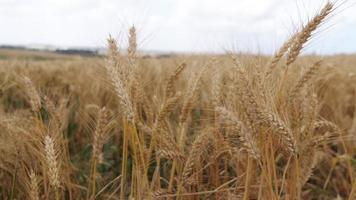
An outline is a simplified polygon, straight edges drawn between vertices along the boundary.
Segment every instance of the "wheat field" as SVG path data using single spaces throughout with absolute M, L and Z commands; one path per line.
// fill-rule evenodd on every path
M 355 145 L 356 123 L 356 56 L 350 55 L 325 56 L 309 55 L 300 55 L 309 40 L 335 8 L 334 3 L 328 3 L 298 30 L 271 56 L 228 53 L 221 55 L 174 55 L 162 57 L 143 56 L 137 48 L 136 30 L 133 26 L 128 32 L 129 48 L 122 48 L 115 39 L 108 37 L 108 54 L 104 57 L 66 56 L 48 53 L 23 53 L 10 50 L 0 53 L 0 199 L 9 200 L 19 199 L 40 200 L 115 199 L 146 200 L 165 199 L 196 200 L 201 199 L 240 200 L 356 200 L 356 149 Z

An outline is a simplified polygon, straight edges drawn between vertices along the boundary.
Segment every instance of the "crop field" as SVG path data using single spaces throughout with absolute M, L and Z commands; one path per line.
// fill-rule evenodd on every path
M 208 199 L 233 200 L 356 200 L 356 55 L 337 55 L 331 56 L 301 55 L 305 47 L 335 8 L 333 3 L 326 3 L 323 8 L 286 40 L 274 55 L 259 55 L 228 52 L 218 55 L 190 54 L 174 54 L 167 56 L 144 56 L 137 47 L 137 31 L 134 26 L 127 31 L 129 44 L 127 48 L 111 37 L 107 39 L 108 53 L 104 56 L 78 56 L 36 51 L 0 50 L 0 199 L 9 200 L 53 200 L 106 199 L 151 200 L 162 199 L 193 200 Z

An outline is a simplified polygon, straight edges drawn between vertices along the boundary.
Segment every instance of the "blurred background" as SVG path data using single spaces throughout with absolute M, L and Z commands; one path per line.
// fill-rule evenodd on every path
M 91 0 L 0 0 L 0 46 L 5 47 L 19 47 L 37 49 L 55 50 L 82 49 L 101 53 L 105 51 L 106 39 L 110 34 L 124 45 L 128 27 L 134 24 L 138 30 L 139 49 L 144 52 L 194 52 L 221 53 L 228 50 L 257 53 L 270 54 L 294 31 L 321 9 L 326 1 L 292 0 L 193 0 L 107 0 L 103 1 Z M 356 52 L 356 9 L 354 0 L 336 0 L 337 8 L 335 14 L 329 18 L 305 49 L 303 53 L 334 54 Z

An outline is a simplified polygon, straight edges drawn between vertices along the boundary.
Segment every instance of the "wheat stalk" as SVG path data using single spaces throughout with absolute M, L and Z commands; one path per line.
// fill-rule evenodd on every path
M 187 119 L 193 106 L 193 103 L 195 98 L 195 94 L 198 89 L 200 80 L 204 72 L 205 72 L 207 68 L 205 65 L 199 72 L 192 80 L 186 95 L 183 103 L 182 110 L 180 117 L 180 123 L 183 124 Z
M 182 174 L 182 182 L 184 183 L 188 183 L 187 179 L 188 180 L 192 173 L 193 172 L 194 164 L 195 163 L 199 162 L 200 158 L 204 153 L 204 151 L 207 156 L 207 152 L 212 148 L 212 144 L 213 138 L 210 136 L 212 136 L 210 132 L 206 132 L 199 135 L 198 136 L 194 141 L 192 145 L 191 149 L 188 155 L 187 160 L 185 163 L 184 168 Z
M 235 127 L 235 130 L 237 130 L 238 137 L 242 144 L 243 149 L 247 151 L 254 159 L 259 160 L 261 159 L 260 151 L 258 148 L 256 140 L 251 133 L 251 132 L 248 131 L 244 125 L 234 114 L 223 107 L 218 107 L 215 109 L 221 119 L 231 122 Z
M 169 78 L 165 89 L 165 93 L 166 99 L 167 99 L 174 96 L 176 92 L 176 82 L 179 76 L 182 72 L 187 66 L 186 63 L 182 63 L 182 64 L 178 66 L 175 70 L 173 74 L 171 74 Z
M 134 111 L 132 103 L 129 97 L 129 95 L 125 87 L 123 82 L 120 78 L 118 71 L 114 68 L 114 64 L 112 59 L 107 59 L 107 63 L 105 66 L 107 73 L 108 77 L 109 77 L 112 84 L 113 85 L 116 92 L 117 98 L 118 96 L 120 106 L 123 111 L 128 121 L 133 122 L 134 118 Z
M 295 41 L 298 35 L 298 33 L 295 33 L 284 43 L 283 44 L 280 48 L 275 54 L 270 61 L 267 69 L 268 69 L 265 76 L 268 77 L 270 76 L 277 65 L 278 63 L 285 54 L 289 49 Z
M 48 172 L 49 179 L 50 185 L 57 189 L 60 187 L 59 170 L 59 165 L 57 155 L 58 155 L 57 152 L 55 145 L 55 141 L 54 140 L 51 136 L 47 135 L 46 135 L 44 139 L 45 150 L 46 164 Z
M 303 47 L 304 44 L 309 40 L 312 35 L 312 34 L 318 27 L 328 15 L 332 12 L 334 4 L 330 2 L 328 2 L 320 12 L 320 13 L 313 18 L 299 33 L 289 51 L 287 55 L 287 60 L 286 64 L 289 65 L 293 63 L 295 61 Z
M 23 76 L 21 79 L 23 82 L 25 89 L 25 91 L 27 95 L 30 99 L 30 102 L 31 108 L 33 112 L 37 113 L 40 111 L 41 105 L 41 99 L 33 83 L 29 77 Z
M 291 102 L 300 92 L 314 76 L 315 76 L 319 69 L 321 65 L 321 61 L 317 61 L 319 62 L 314 63 L 314 65 L 307 70 L 297 82 L 295 86 L 292 89 L 289 95 L 289 102 Z
M 129 30 L 129 39 L 128 56 L 131 61 L 132 61 L 136 58 L 137 46 L 137 42 L 136 29 L 133 25 Z
M 31 170 L 29 174 L 30 181 L 29 184 L 29 199 L 32 200 L 39 200 L 39 189 L 38 185 L 39 183 L 37 177 L 37 176 L 33 170 Z

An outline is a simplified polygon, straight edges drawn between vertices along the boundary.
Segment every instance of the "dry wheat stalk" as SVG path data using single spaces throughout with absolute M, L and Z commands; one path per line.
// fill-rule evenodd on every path
M 152 136 L 153 130 L 148 126 L 144 124 L 140 121 L 138 123 L 137 121 L 137 126 L 140 131 L 141 132 L 149 136 Z
M 335 141 L 336 139 L 340 137 L 342 133 L 339 127 L 335 124 L 329 121 L 325 120 L 319 120 L 319 121 L 313 123 L 314 129 L 314 134 L 316 134 L 316 136 L 314 137 L 309 141 L 310 145 L 314 145 L 315 146 L 329 142 Z
M 298 151 L 296 141 L 292 132 L 285 126 L 283 122 L 278 116 L 273 113 L 269 112 L 265 112 L 267 113 L 264 113 L 264 122 L 267 123 L 268 126 L 271 127 L 272 131 L 274 131 L 279 135 L 282 137 L 283 141 L 285 141 L 287 150 L 291 153 L 294 154 Z
M 192 174 L 193 172 L 194 164 L 198 162 L 199 162 L 201 156 L 203 155 L 207 155 L 207 152 L 213 147 L 212 142 L 213 140 L 211 132 L 205 132 L 197 136 L 193 143 L 187 158 L 182 174 L 182 179 L 183 183 L 187 183 L 187 181 Z
M 321 61 L 317 61 L 319 62 L 314 63 L 314 65 L 307 70 L 297 82 L 297 83 L 292 89 L 289 95 L 289 102 L 293 102 L 292 101 L 300 92 L 307 84 L 316 74 L 318 71 L 320 67 L 322 62 Z
M 117 97 L 118 97 L 121 108 L 123 110 L 126 117 L 128 121 L 133 122 L 134 118 L 133 106 L 123 82 L 120 78 L 118 71 L 114 68 L 113 62 L 111 59 L 107 59 L 107 63 L 105 66 L 107 73 L 108 76 L 115 89 Z
M 131 96 L 134 101 L 132 102 L 137 105 L 137 104 L 141 104 L 144 100 L 144 91 L 141 85 L 137 80 L 138 79 L 131 79 L 131 80 L 130 84 L 131 82 L 130 88 L 131 86 Z
M 164 121 L 165 119 L 174 108 L 179 100 L 181 96 L 182 95 L 178 92 L 176 95 L 165 100 L 164 104 L 161 107 L 155 120 L 154 128 L 149 130 L 152 135 L 151 145 L 156 145 L 157 135 L 157 133 L 163 133 L 163 136 L 164 137 L 160 137 L 161 143 L 163 142 L 164 146 L 165 146 L 170 143 L 170 142 L 175 143 L 167 133 L 164 133 L 161 131 L 164 130 Z M 165 149 L 164 151 L 169 152 L 172 150 Z M 140 127 L 144 128 L 142 123 Z M 167 154 L 173 154 L 171 153 L 164 153 Z M 163 155 L 162 152 L 161 155 Z M 150 151 L 149 154 L 151 153 Z
M 331 133 L 335 133 L 339 134 L 341 133 L 340 129 L 335 123 L 325 120 L 319 120 L 314 123 L 314 128 L 316 131 L 323 130 L 324 130 L 324 134 L 327 131 Z
M 158 144 L 152 144 L 156 147 L 156 151 L 155 154 L 160 158 L 165 158 L 170 160 L 174 160 L 183 161 L 185 157 L 172 135 L 171 135 L 161 127 L 161 128 L 156 130 Z M 151 141 L 154 142 L 156 141 Z
M 29 184 L 29 199 L 32 200 L 39 200 L 39 190 L 38 185 L 39 183 L 37 179 L 37 176 L 33 170 L 31 170 L 29 174 L 30 181 Z
M 299 32 L 297 37 L 295 41 L 291 47 L 290 46 L 290 50 L 287 55 L 287 60 L 286 64 L 289 65 L 293 63 L 295 61 L 303 47 L 303 46 L 309 39 L 312 35 L 312 34 L 318 27 L 328 15 L 332 12 L 334 4 L 330 2 L 328 2 L 320 12 L 320 13 L 313 18 L 302 30 L 303 31 Z
M 305 133 L 300 135 L 305 138 L 311 136 L 309 135 L 314 134 L 314 124 L 319 114 L 319 104 L 317 95 L 310 91 L 305 94 L 305 96 L 298 97 L 302 103 L 300 103 L 300 110 L 303 110 L 299 117 L 299 120 L 297 120 L 300 124 L 299 126 L 301 130 L 301 131 Z M 305 101 L 306 98 L 309 101 Z M 304 100 L 301 99 L 304 98 Z
M 128 87 L 130 80 L 131 82 L 132 74 L 132 68 L 127 65 L 125 65 L 121 58 L 123 57 L 120 54 L 120 50 L 115 39 L 110 36 L 109 37 L 107 40 L 108 45 L 107 62 L 111 64 L 114 69 L 117 70 L 117 74 L 118 74 L 120 79 L 125 87 Z
M 228 121 L 234 125 L 236 130 L 237 130 L 238 138 L 242 144 L 242 149 L 247 151 L 254 159 L 259 160 L 261 157 L 260 152 L 258 148 L 256 140 L 251 133 L 251 132 L 248 131 L 244 125 L 234 114 L 223 107 L 218 107 L 215 109 L 219 116 L 220 118 L 226 121 Z
M 180 117 L 180 123 L 184 123 L 187 119 L 189 114 L 190 114 L 195 98 L 195 94 L 199 87 L 199 83 L 201 78 L 203 74 L 207 69 L 207 68 L 205 65 L 199 72 L 192 80 L 186 95 L 183 103 L 182 110 Z
M 288 50 L 295 41 L 298 35 L 298 33 L 295 33 L 285 42 L 275 54 L 272 59 L 271 59 L 267 69 L 268 69 L 265 76 L 268 77 L 270 76 L 280 60 Z
M 157 117 L 157 121 L 155 126 L 158 128 L 159 128 L 167 115 L 172 111 L 177 104 L 181 96 L 180 92 L 179 94 L 178 92 L 175 96 L 171 97 L 165 101 L 164 105 L 161 108 L 159 112 Z
M 157 129 L 157 141 L 159 142 L 158 145 L 159 145 L 155 153 L 161 157 L 169 158 L 170 159 L 175 158 L 179 160 L 183 160 L 184 156 L 184 155 L 178 146 L 177 142 L 176 141 L 171 134 L 168 133 L 164 128 L 165 127 L 160 127 L 160 129 Z
M 221 101 L 221 95 L 222 97 L 221 91 L 222 87 L 220 81 L 221 83 L 221 74 L 218 70 L 214 70 L 214 74 L 212 78 L 211 90 L 212 98 L 212 103 L 214 107 L 220 106 L 219 105 Z
M 233 66 L 235 70 L 234 70 L 237 74 L 239 87 L 237 87 L 237 93 L 239 96 L 238 100 L 243 107 L 245 111 L 245 113 L 251 121 L 257 122 L 257 123 L 261 121 L 262 114 L 260 106 L 255 96 L 252 91 L 252 89 L 250 86 L 248 77 L 249 78 L 239 62 L 236 57 L 232 57 L 234 64 Z
M 300 170 L 299 177 L 300 175 L 299 182 L 301 188 L 308 180 L 311 176 L 314 168 L 317 164 L 318 163 L 317 154 L 315 147 L 316 146 L 313 146 L 309 145 L 308 148 L 304 148 L 299 157 L 299 166 L 300 164 L 299 172 Z
M 29 77 L 23 76 L 21 79 L 24 85 L 25 89 L 25 91 L 27 95 L 30 99 L 30 103 L 32 111 L 36 113 L 40 111 L 41 105 L 41 99 L 33 83 Z
M 44 139 L 44 143 L 45 147 L 44 146 L 46 161 L 46 165 L 50 183 L 50 185 L 54 187 L 54 188 L 58 188 L 60 187 L 59 172 L 59 165 L 57 155 L 58 155 L 57 152 L 54 139 L 50 136 L 46 135 Z
M 105 141 L 106 127 L 108 123 L 108 115 L 107 111 L 105 107 L 104 107 L 99 111 L 98 116 L 96 128 L 94 133 L 93 148 L 93 155 L 94 159 L 97 159 L 101 157 L 102 156 L 102 152 L 101 149 Z
M 162 145 L 161 148 L 156 151 L 156 155 L 160 158 L 163 158 L 171 160 L 180 160 L 180 161 L 184 160 L 184 155 L 179 152 L 175 150 L 172 150 L 168 148 L 164 148 Z
M 140 82 L 136 81 L 140 79 L 138 78 L 137 63 L 137 36 L 136 29 L 133 25 L 129 30 L 129 35 L 128 39 L 129 45 L 127 50 L 128 66 L 127 65 L 128 76 L 127 78 L 130 85 L 130 86 L 133 84 L 137 86 L 140 85 Z
M 179 76 L 186 67 L 187 66 L 186 63 L 183 63 L 177 67 L 174 72 L 168 79 L 168 81 L 165 89 L 165 93 L 166 99 L 167 99 L 174 96 L 176 92 L 176 82 Z
M 109 37 L 107 40 L 108 44 L 108 58 L 112 60 L 117 61 L 117 59 L 119 55 L 119 50 L 116 40 L 114 39 L 110 36 Z
M 136 29 L 133 25 L 129 30 L 129 40 L 128 55 L 129 59 L 133 61 L 136 57 L 137 47 L 137 42 Z
M 57 132 L 60 132 L 63 127 L 64 123 L 62 122 L 63 116 L 61 117 L 56 108 L 53 102 L 46 96 L 43 97 L 44 101 L 47 111 L 51 117 L 52 119 L 51 121 L 54 125 L 54 130 L 55 128 Z
M 260 157 L 255 143 L 252 142 L 246 143 L 246 141 L 250 141 L 255 135 L 259 134 L 261 130 L 265 127 L 271 128 L 273 134 L 279 135 L 286 143 L 286 148 L 287 152 L 293 153 L 296 149 L 296 143 L 294 138 L 292 134 L 279 118 L 273 113 L 266 112 L 264 107 L 262 103 L 257 101 L 263 99 L 257 99 L 253 92 L 252 88 L 250 86 L 247 75 L 238 62 L 234 62 L 236 63 L 235 68 L 238 75 L 239 85 L 237 88 L 237 93 L 239 96 L 238 101 L 240 104 L 243 112 L 241 116 L 247 129 L 249 133 L 245 135 L 242 141 L 245 141 L 245 149 L 258 160 Z

